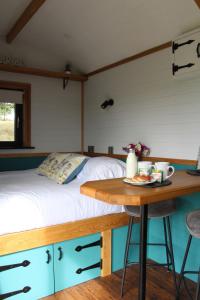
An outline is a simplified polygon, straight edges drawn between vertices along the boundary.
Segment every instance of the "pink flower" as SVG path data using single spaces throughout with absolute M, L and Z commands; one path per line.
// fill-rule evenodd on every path
M 150 153 L 150 148 L 149 148 L 145 145 L 140 142 L 136 143 L 138 144 L 131 144 L 133 143 L 126 145 L 128 146 L 121 148 L 128 153 L 129 151 L 129 149 L 134 149 L 135 151 L 136 156 L 140 157 L 143 156 L 148 156 Z

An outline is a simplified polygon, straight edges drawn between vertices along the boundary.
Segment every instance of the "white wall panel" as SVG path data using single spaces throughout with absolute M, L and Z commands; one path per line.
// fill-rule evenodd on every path
M 167 49 L 154 54 L 96 75 L 90 78 L 86 85 L 85 108 L 85 150 L 90 145 L 95 145 L 95 151 L 106 152 L 108 146 L 114 146 L 115 153 L 123 153 L 122 147 L 128 143 L 141 141 L 150 147 L 152 156 L 159 156 L 192 159 L 196 159 L 199 145 L 200 145 L 200 77 L 190 79 L 178 80 L 173 78 L 171 74 L 171 50 Z M 109 98 L 113 98 L 115 102 L 114 106 L 107 110 L 101 110 L 100 105 L 104 100 Z
M 69 82 L 68 86 L 64 91 L 62 87 L 62 80 L 26 75 L 16 74 L 4 72 L 0 72 L 0 80 L 15 81 L 19 82 L 30 83 L 32 87 L 31 106 L 31 116 L 32 138 L 32 145 L 36 148 L 30 151 L 45 151 L 49 152 L 54 151 L 80 151 L 80 103 L 81 99 L 80 84 L 79 82 Z M 1 152 L 8 152 L 8 150 L 1 150 Z M 25 152 L 25 150 L 20 150 L 20 152 Z M 17 150 L 10 150 L 13 151 Z

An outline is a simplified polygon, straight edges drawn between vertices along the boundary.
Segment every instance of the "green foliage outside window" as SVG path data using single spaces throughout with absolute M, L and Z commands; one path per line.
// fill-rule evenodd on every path
M 4 121 L 8 120 L 7 119 L 7 116 L 12 113 L 12 112 L 14 108 L 14 103 L 7 103 L 1 102 L 0 105 L 0 119 Z

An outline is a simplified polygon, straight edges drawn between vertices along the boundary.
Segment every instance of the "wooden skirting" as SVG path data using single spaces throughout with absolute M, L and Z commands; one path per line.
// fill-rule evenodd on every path
M 114 214 L 91 218 L 73 222 L 70 222 L 58 225 L 46 227 L 38 229 L 30 230 L 17 233 L 13 233 L 0 236 L 0 255 L 3 255 L 39 247 L 52 244 L 63 241 L 80 237 L 99 232 L 103 232 L 109 230 L 119 227 L 124 226 L 128 224 L 128 216 L 124 213 L 117 213 L 119 214 Z M 109 249 L 104 250 L 104 255 L 108 254 Z M 109 233 L 106 233 L 107 239 Z

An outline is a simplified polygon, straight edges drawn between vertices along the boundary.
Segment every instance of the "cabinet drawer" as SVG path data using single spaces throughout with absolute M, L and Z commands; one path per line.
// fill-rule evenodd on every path
M 78 246 L 86 246 L 90 244 L 100 240 L 100 234 L 96 234 L 87 236 L 72 240 L 67 241 L 60 243 L 54 244 L 54 259 L 55 281 L 55 292 L 72 286 L 99 276 L 100 276 L 100 266 L 97 266 L 100 262 L 101 257 L 100 256 L 101 251 L 99 245 L 94 245 L 91 247 L 84 248 L 80 251 L 76 251 L 79 250 Z M 84 269 L 89 267 L 89 270 L 84 270 Z M 91 266 L 96 267 L 90 269 Z
M 24 251 L 0 257 L 0 299 L 25 300 L 35 300 L 48 295 L 52 294 L 54 291 L 53 266 L 53 246 L 49 246 L 47 247 L 43 247 L 26 251 Z

